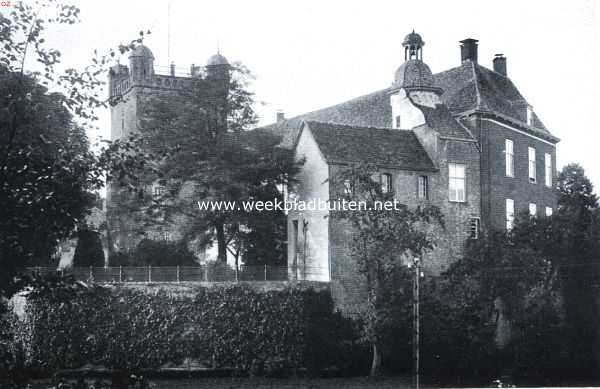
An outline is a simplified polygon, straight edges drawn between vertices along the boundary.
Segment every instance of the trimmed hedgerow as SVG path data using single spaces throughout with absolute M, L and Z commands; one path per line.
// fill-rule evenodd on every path
M 87 364 L 99 365 L 116 370 L 137 371 L 157 368 L 167 363 L 179 364 L 186 358 L 196 359 L 213 368 L 231 369 L 240 374 L 265 375 L 290 373 L 301 367 L 316 370 L 340 364 L 337 359 L 343 343 L 339 329 L 344 321 L 333 309 L 333 304 L 329 292 L 291 286 L 282 290 L 259 291 L 247 286 L 222 286 L 198 289 L 190 296 L 177 296 L 161 291 L 152 294 L 124 288 L 71 288 L 67 291 L 33 292 L 28 299 L 23 328 L 29 366 L 52 371 L 69 368 L 77 368 Z

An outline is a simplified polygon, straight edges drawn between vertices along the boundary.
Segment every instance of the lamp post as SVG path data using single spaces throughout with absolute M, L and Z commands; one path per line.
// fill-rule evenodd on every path
M 420 258 L 415 257 L 412 264 L 409 264 L 409 268 L 414 266 L 413 291 L 413 365 L 413 384 L 416 389 L 419 389 L 420 385 L 419 378 L 420 380 L 420 351 L 419 347 L 420 341 L 420 336 L 419 299 L 420 289 L 419 281 L 422 276 Z

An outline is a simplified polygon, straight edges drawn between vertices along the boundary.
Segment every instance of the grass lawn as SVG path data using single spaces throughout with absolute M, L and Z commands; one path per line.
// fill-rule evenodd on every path
M 379 379 L 357 378 L 348 378 L 312 379 L 305 378 L 289 379 L 243 378 L 229 378 L 170 380 L 151 380 L 160 389 L 239 389 L 251 388 L 262 389 L 270 389 L 275 388 L 288 389 L 335 389 L 339 388 L 350 389 L 375 388 L 386 389 L 411 388 L 412 386 L 410 378 L 403 377 L 391 378 L 388 377 Z
M 412 386 L 410 377 L 387 377 L 379 379 L 371 379 L 364 377 L 354 377 L 352 378 L 317 378 L 313 379 L 307 378 L 283 378 L 279 379 L 273 378 L 208 378 L 178 379 L 150 379 L 151 388 L 164 389 L 244 389 L 248 388 L 257 389 L 335 389 L 341 388 L 348 389 L 358 389 L 369 388 L 388 389 L 411 388 Z M 32 389 L 45 389 L 48 385 L 44 382 L 38 382 L 32 384 Z M 109 380 L 104 380 L 105 387 L 110 387 Z M 423 385 L 424 388 L 428 386 Z

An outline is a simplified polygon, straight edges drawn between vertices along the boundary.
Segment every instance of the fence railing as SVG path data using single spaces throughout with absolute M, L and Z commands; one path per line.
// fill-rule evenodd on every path
M 286 266 L 258 265 L 254 266 L 240 266 L 236 269 L 228 266 L 156 266 L 134 267 L 72 267 L 61 269 L 49 267 L 30 267 L 26 269 L 28 273 L 48 274 L 71 275 L 81 281 L 90 281 L 104 283 L 143 283 L 166 282 L 233 282 L 256 281 L 286 281 L 292 279 L 297 279 L 298 272 Z M 304 271 L 304 275 L 315 274 L 320 274 L 320 268 L 311 268 Z

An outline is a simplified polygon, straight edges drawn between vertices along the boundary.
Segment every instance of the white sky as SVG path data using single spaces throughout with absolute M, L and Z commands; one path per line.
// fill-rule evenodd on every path
M 171 1 L 171 58 L 178 67 L 188 68 L 191 63 L 202 64 L 215 52 L 219 41 L 220 51 L 231 61 L 243 61 L 256 76 L 254 87 L 258 100 L 265 103 L 257 108 L 263 123 L 273 122 L 278 109 L 283 109 L 288 117 L 331 105 L 389 86 L 396 68 L 403 62 L 402 38 L 414 28 L 425 40 L 424 59 L 435 73 L 460 64 L 459 40 L 469 37 L 479 39 L 479 63 L 490 68 L 494 53 L 504 53 L 508 59 L 508 74 L 552 133 L 562 139 L 558 147 L 558 166 L 571 162 L 581 163 L 600 191 L 600 22 L 600 0 L 540 1 L 509 0 L 497 1 L 352 1 L 305 0 L 299 1 L 223 1 Z M 168 0 L 158 1 L 75 0 L 75 4 L 81 8 L 82 24 L 52 31 L 49 43 L 62 51 L 64 62 L 71 67 L 83 67 L 88 63 L 94 49 L 103 52 L 119 43 L 135 38 L 140 29 L 150 29 L 153 33 L 145 41 L 153 52 L 159 65 L 167 65 Z M 110 132 L 107 111 L 102 116 L 100 135 L 108 138 Z

